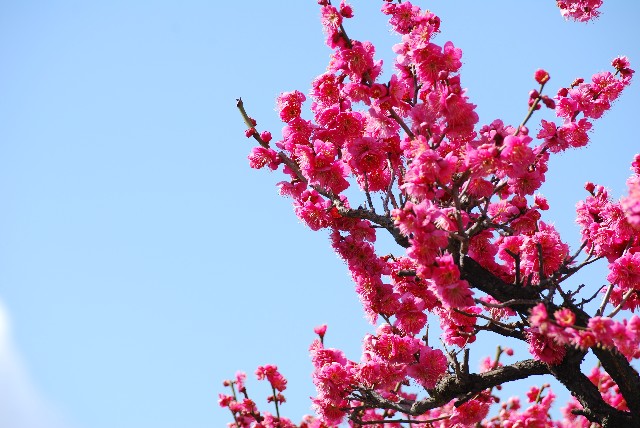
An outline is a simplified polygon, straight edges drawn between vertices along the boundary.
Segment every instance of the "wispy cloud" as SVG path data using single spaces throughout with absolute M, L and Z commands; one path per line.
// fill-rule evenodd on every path
M 2 301 L 0 299 L 0 427 L 15 428 L 66 428 L 53 408 L 41 395 L 31 380 L 24 363 L 12 340 L 9 315 Z

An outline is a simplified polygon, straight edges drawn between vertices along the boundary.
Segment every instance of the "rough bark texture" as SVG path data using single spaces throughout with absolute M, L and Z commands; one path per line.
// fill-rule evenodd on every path
M 465 376 L 461 376 L 451 375 L 444 378 L 439 382 L 434 390 L 430 392 L 431 397 L 415 402 L 411 407 L 411 414 L 416 415 L 422 414 L 428 410 L 441 406 L 447 403 L 452 399 L 457 398 L 461 400 L 467 399 L 484 390 L 512 381 L 526 378 L 535 375 L 549 374 L 548 367 L 543 363 L 530 359 L 507 366 L 505 366 L 480 374 L 469 374 Z
M 480 374 L 447 375 L 440 380 L 434 389 L 429 391 L 430 397 L 417 401 L 404 401 L 396 402 L 390 401 L 371 391 L 361 391 L 367 404 L 380 408 L 394 409 L 406 414 L 415 416 L 423 414 L 427 411 L 441 406 L 454 399 L 464 402 L 479 393 L 505 383 L 535 375 L 550 374 L 547 364 L 530 359 L 507 366 L 502 367 Z

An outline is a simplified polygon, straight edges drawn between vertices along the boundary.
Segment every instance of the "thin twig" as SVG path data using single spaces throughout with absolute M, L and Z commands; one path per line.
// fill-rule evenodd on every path
M 598 316 L 602 315 L 607 304 L 608 304 L 609 298 L 613 289 L 614 285 L 613 284 L 609 284 L 609 285 L 600 306 L 594 315 Z
M 545 85 L 545 83 L 542 83 L 538 92 L 539 94 L 529 109 L 527 114 L 523 121 L 519 126 L 514 135 L 518 136 L 521 130 L 526 124 L 531 117 L 533 113 L 536 109 L 540 102 L 542 98 L 542 92 Z
M 622 308 L 631 295 L 637 291 L 633 288 L 627 290 L 618 306 L 606 317 L 610 318 L 616 315 Z
M 269 148 L 269 144 L 262 139 L 260 135 L 256 129 L 252 119 L 248 115 L 244 107 L 242 99 L 238 97 L 236 106 L 238 108 L 245 123 L 249 129 L 252 129 L 252 135 L 258 142 L 261 146 L 265 148 Z

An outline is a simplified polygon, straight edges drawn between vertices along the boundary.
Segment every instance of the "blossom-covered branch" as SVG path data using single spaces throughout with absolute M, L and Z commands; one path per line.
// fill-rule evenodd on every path
M 499 416 L 488 417 L 490 407 L 497 399 L 492 392 L 502 384 L 548 373 L 556 378 L 574 395 L 565 408 L 566 419 L 555 426 L 585 427 L 594 422 L 604 427 L 640 426 L 640 377 L 632 364 L 640 354 L 640 276 L 640 155 L 633 160 L 628 196 L 616 203 L 604 187 L 586 183 L 587 197 L 576 206 L 582 241 L 573 253 L 553 224 L 542 219 L 550 204 L 540 192 L 551 156 L 589 145 L 589 132 L 629 84 L 634 73 L 626 56 L 613 59 L 611 71 L 596 73 L 589 79 L 579 78 L 548 96 L 550 73 L 540 68 L 532 76 L 538 89 L 532 89 L 520 124 L 513 126 L 497 119 L 483 126 L 461 83 L 462 50 L 449 41 L 441 45 L 434 41 L 441 24 L 439 17 L 406 1 L 384 0 L 381 10 L 400 39 L 395 49 L 394 75 L 385 80 L 373 44 L 347 35 L 346 20 L 354 17 L 353 8 L 343 0 L 337 7 L 328 0 L 319 0 L 322 27 L 332 53 L 327 70 L 313 80 L 309 94 L 311 119 L 302 118 L 307 95 L 297 90 L 280 94 L 276 106 L 284 126 L 281 139 L 273 143 L 270 131 L 259 132 L 256 121 L 247 115 L 241 99 L 237 104 L 247 128 L 246 135 L 258 141 L 249 158 L 251 167 L 281 170 L 286 179 L 278 184 L 281 195 L 292 198 L 296 215 L 313 231 L 327 230 L 333 249 L 346 264 L 365 312 L 376 331 L 364 337 L 361 360 L 350 360 L 341 350 L 324 346 L 325 327 L 315 330 L 319 337 L 311 346 L 314 383 L 318 393 L 313 402 L 318 418 L 305 420 L 300 427 L 336 426 L 346 420 L 353 426 L 370 425 L 430 424 L 440 426 L 511 426 L 524 419 L 551 427 L 550 407 L 556 397 L 547 386 L 530 388 L 528 408 L 522 410 L 514 399 L 502 404 Z M 223 396 L 220 403 L 232 410 L 235 427 L 296 426 L 280 415 L 281 395 L 275 369 L 262 367 L 258 375 L 271 381 L 276 415 L 258 412 L 249 397 Z M 531 358 L 508 365 L 489 359 L 480 373 L 469 373 L 469 351 L 480 333 L 526 342 Z M 586 287 L 570 284 L 574 274 L 601 260 L 609 263 L 608 285 L 598 309 L 590 314 L 586 305 L 597 296 L 582 295 Z M 583 22 L 598 16 L 601 0 L 557 1 L 563 16 Z M 376 252 L 377 231 L 387 230 L 398 245 L 398 253 L 380 256 Z M 581 373 L 582 360 L 591 352 L 600 362 L 590 375 Z M 533 124 L 536 110 L 551 109 L 557 118 Z M 429 324 L 438 321 L 442 346 L 435 346 Z

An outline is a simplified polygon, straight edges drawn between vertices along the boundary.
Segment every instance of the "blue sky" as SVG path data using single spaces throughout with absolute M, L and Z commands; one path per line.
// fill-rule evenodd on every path
M 280 91 L 307 90 L 311 80 L 325 69 L 328 59 L 315 1 L 248 2 L 170 1 L 27 1 L 0 1 L 0 232 L 0 401 L 11 404 L 0 408 L 0 425 L 14 428 L 219 427 L 231 419 L 216 403 L 222 380 L 241 369 L 252 373 L 259 364 L 275 363 L 290 380 L 284 412 L 296 420 L 309 411 L 309 396 L 313 394 L 307 350 L 315 324 L 329 323 L 328 345 L 344 348 L 350 358 L 358 360 L 361 335 L 370 332 L 344 266 L 331 251 L 326 234 L 310 232 L 296 220 L 288 200 L 277 197 L 274 185 L 281 176 L 249 169 L 246 158 L 251 146 L 234 102 L 241 95 L 250 114 L 277 138 L 280 128 L 273 102 Z M 637 66 L 640 62 L 639 3 L 606 1 L 599 20 L 589 25 L 565 22 L 552 1 L 416 1 L 442 17 L 440 43 L 450 40 L 463 49 L 462 81 L 484 124 L 498 117 L 511 124 L 519 123 L 526 113 L 527 92 L 534 87 L 533 72 L 541 67 L 551 72 L 550 91 L 607 68 L 611 59 L 623 53 Z M 554 158 L 543 192 L 553 206 L 546 219 L 554 222 L 574 248 L 579 234 L 573 222 L 574 204 L 586 194 L 581 188 L 587 179 L 610 187 L 615 198 L 622 196 L 630 162 L 640 146 L 635 130 L 640 92 L 636 81 L 606 116 L 595 124 L 591 147 Z M 391 47 L 396 41 L 378 10 L 380 2 L 353 1 L 356 19 L 346 24 L 352 38 L 374 41 L 388 77 L 392 62 Z M 487 344 L 471 354 L 475 360 L 493 354 L 496 341 L 485 337 Z M 595 267 L 587 278 L 595 288 L 604 281 L 603 267 Z M 261 404 L 266 390 L 252 381 L 249 386 Z

